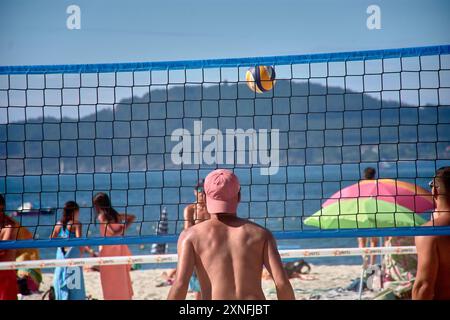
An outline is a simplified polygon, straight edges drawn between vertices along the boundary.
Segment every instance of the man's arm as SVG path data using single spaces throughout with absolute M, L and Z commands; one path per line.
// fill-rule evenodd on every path
M 195 224 L 194 217 L 194 210 L 192 205 L 189 205 L 185 207 L 184 212 L 184 230 L 188 229 L 188 228 L 193 226 Z
M 290 282 L 286 273 L 283 266 L 276 244 L 276 242 L 272 234 L 268 231 L 268 238 L 266 241 L 264 251 L 264 265 L 272 277 L 274 281 L 276 288 L 277 292 L 277 296 L 279 300 L 295 300 L 295 295 Z
M 426 300 L 433 299 L 434 295 L 434 291 L 438 270 L 439 260 L 437 251 L 436 240 L 433 236 L 420 236 L 415 239 L 418 257 L 417 273 L 412 293 L 413 300 Z
M 195 259 L 193 246 L 190 240 L 186 235 L 186 231 L 183 231 L 180 236 L 177 247 L 178 255 L 178 261 L 175 281 L 174 282 L 169 292 L 167 300 L 182 300 L 186 298 L 187 290 L 188 292 L 189 280 L 193 273 L 195 264 Z

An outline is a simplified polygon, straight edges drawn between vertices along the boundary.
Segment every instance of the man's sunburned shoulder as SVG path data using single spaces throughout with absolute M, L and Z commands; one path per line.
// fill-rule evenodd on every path
M 442 216 L 432 219 L 434 220 L 429 221 L 422 226 L 450 226 L 450 216 L 446 215 L 447 216 Z
M 416 245 L 421 246 L 431 246 L 439 242 L 439 241 L 443 239 L 442 236 L 417 236 L 416 235 L 415 240 Z M 441 217 L 434 219 L 434 221 L 429 221 L 422 226 L 427 227 L 431 227 L 436 226 L 434 227 L 446 226 L 450 225 L 450 219 L 447 217 Z
M 194 225 L 187 229 L 183 230 L 180 236 L 180 240 L 191 240 L 199 236 L 204 235 L 205 230 L 212 230 L 215 228 L 220 227 L 215 220 L 210 219 L 201 223 Z M 250 233 L 258 234 L 267 239 L 269 239 L 273 237 L 272 233 L 266 228 L 260 225 L 246 219 L 238 218 L 236 219 L 240 224 L 240 226 L 246 228 Z
M 439 236 L 416 236 L 415 238 L 415 242 L 416 246 L 419 251 L 425 250 L 429 250 L 433 248 L 438 242 L 439 240 Z
M 250 221 L 246 219 L 241 219 L 245 221 L 246 226 L 247 226 L 255 230 L 256 231 L 260 232 L 260 233 L 268 236 L 272 236 L 272 234 L 269 229 L 266 228 L 252 221 Z
M 198 232 L 194 231 L 198 228 L 195 228 L 199 225 L 194 225 L 190 227 L 186 229 L 185 229 L 181 232 L 179 237 L 179 241 L 184 241 L 188 240 L 188 241 L 192 239 L 192 237 Z

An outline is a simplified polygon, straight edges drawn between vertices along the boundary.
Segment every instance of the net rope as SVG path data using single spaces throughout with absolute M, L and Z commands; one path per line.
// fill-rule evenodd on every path
M 0 66 L 0 193 L 6 197 L 6 212 L 32 233 L 32 239 L 0 242 L 0 248 L 51 247 L 74 245 L 160 243 L 174 243 L 183 228 L 183 209 L 194 201 L 193 187 L 212 170 L 219 167 L 232 169 L 240 178 L 242 197 L 237 214 L 268 228 L 280 239 L 450 234 L 450 227 L 403 227 L 394 222 L 392 228 L 377 227 L 381 214 L 375 214 L 375 227 L 336 228 L 324 230 L 303 223 L 334 193 L 359 181 L 364 167 L 375 167 L 380 178 L 409 182 L 425 188 L 437 168 L 450 164 L 450 45 L 426 47 L 274 57 L 143 63 L 51 66 Z M 91 198 L 98 192 L 107 192 L 116 211 L 137 216 L 136 221 L 123 237 L 101 238 Z M 73 199 L 79 203 L 83 237 L 76 239 L 48 239 L 61 214 L 64 203 Z M 247 85 L 245 75 L 249 67 L 260 65 L 272 66 L 276 72 L 276 81 L 273 89 L 261 94 L 253 92 Z M 167 217 L 165 235 L 158 232 L 163 211 Z M 208 145 L 222 140 L 223 148 L 208 153 Z M 227 130 L 235 130 L 230 140 L 235 146 L 227 150 L 225 141 L 230 135 Z M 187 136 L 190 140 L 190 148 L 177 149 Z M 267 168 L 276 168 L 275 174 L 263 174 Z M 177 132 L 190 133 L 181 139 Z
M 0 262 L 0 270 L 12 270 L 24 268 L 51 268 L 67 266 L 73 267 L 78 266 L 118 265 L 123 264 L 131 265 L 138 264 L 156 264 L 175 263 L 179 260 L 176 254 L 166 254 L 160 255 L 157 254 L 153 255 L 141 255 L 94 258 L 49 259 L 41 260 L 22 261 Z M 416 246 L 399 246 L 397 247 L 384 247 L 376 248 L 372 247 L 364 248 L 337 248 L 315 249 L 293 250 L 280 250 L 280 255 L 281 259 L 306 258 L 337 257 L 384 255 L 397 255 L 416 254 Z

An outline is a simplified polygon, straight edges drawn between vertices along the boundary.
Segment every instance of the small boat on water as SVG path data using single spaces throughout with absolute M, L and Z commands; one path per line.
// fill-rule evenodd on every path
M 52 208 L 33 208 L 33 206 L 30 202 L 26 202 L 19 206 L 14 214 L 14 216 L 25 215 L 47 215 L 52 214 L 56 211 Z

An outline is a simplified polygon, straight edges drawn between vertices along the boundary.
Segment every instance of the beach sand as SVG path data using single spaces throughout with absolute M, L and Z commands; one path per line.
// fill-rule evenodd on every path
M 344 290 L 351 282 L 354 279 L 360 276 L 361 266 L 338 265 L 330 266 L 321 266 L 311 265 L 312 269 L 309 275 L 315 277 L 315 280 L 290 279 L 295 292 L 296 298 L 300 300 L 308 299 L 325 300 L 354 300 L 358 298 L 358 293 Z M 163 281 L 161 274 L 167 269 L 154 269 L 152 270 L 136 270 L 131 272 L 134 292 L 134 299 L 139 300 L 159 300 L 166 299 L 170 286 L 158 287 L 155 286 Z M 103 299 L 99 273 L 92 271 L 84 272 L 87 295 L 94 299 Z M 276 292 L 274 284 L 272 280 L 262 280 L 263 289 L 267 299 L 276 299 Z M 45 292 L 51 286 L 53 273 L 45 273 L 43 276 L 43 283 L 40 291 Z M 23 297 L 24 300 L 40 300 L 42 297 L 42 293 Z M 362 299 L 370 299 L 376 294 L 368 290 L 364 290 Z M 193 293 L 188 293 L 187 299 L 193 299 Z

